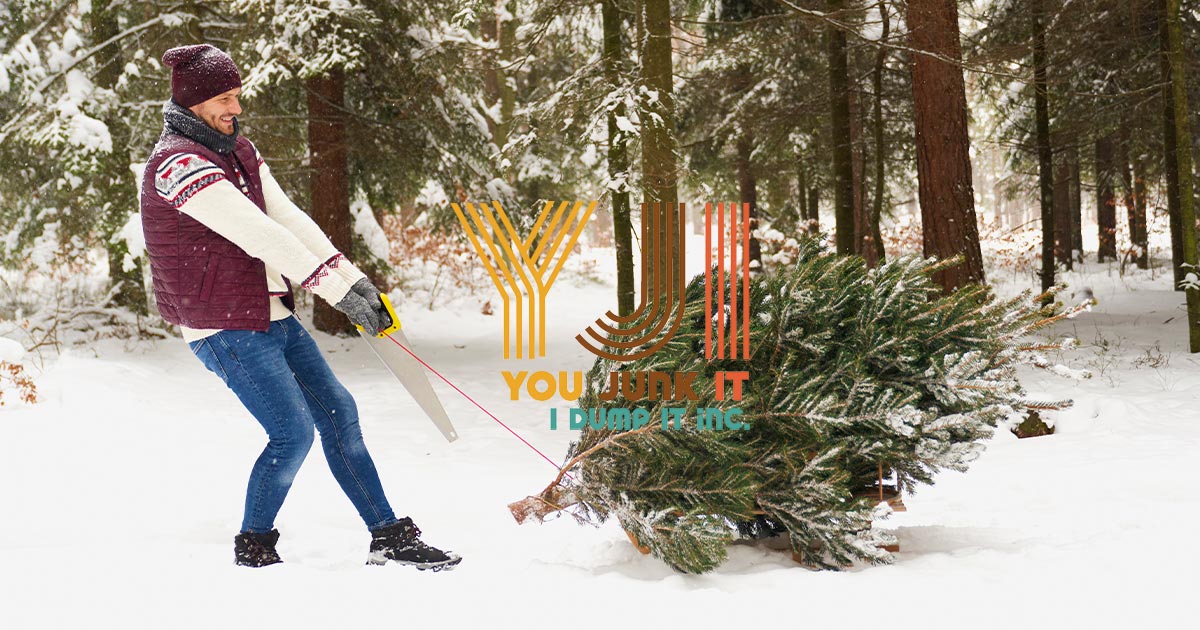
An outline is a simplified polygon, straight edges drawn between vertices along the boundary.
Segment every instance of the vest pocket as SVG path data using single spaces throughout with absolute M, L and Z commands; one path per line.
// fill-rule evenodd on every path
M 217 253 L 210 253 L 205 270 L 199 297 L 199 301 L 206 302 L 210 300 L 217 277 L 220 257 Z

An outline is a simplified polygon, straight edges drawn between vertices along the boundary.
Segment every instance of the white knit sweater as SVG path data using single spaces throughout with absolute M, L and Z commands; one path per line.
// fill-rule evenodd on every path
M 265 214 L 225 176 L 193 193 L 178 206 L 179 210 L 243 249 L 250 255 L 263 261 L 266 267 L 272 322 L 292 315 L 279 297 L 287 292 L 282 276 L 293 279 L 293 286 L 303 286 L 331 304 L 337 304 L 351 289 L 351 285 L 366 276 L 340 253 L 314 221 L 291 201 L 271 174 L 268 166 L 259 159 L 259 169 L 266 205 Z M 184 339 L 190 342 L 218 333 L 219 329 L 197 329 L 181 327 Z M 168 158 L 173 162 L 191 165 L 212 174 L 212 164 L 202 159 L 187 160 L 188 154 Z M 190 178 L 185 172 L 173 181 L 180 182 Z M 159 190 L 165 199 L 173 191 Z

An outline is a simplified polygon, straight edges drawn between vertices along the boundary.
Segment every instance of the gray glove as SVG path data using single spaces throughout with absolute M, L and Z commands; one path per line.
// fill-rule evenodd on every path
M 361 327 L 367 334 L 374 335 L 384 328 L 381 324 L 380 318 L 375 308 L 362 296 L 352 289 L 333 307 L 345 314 L 355 324 Z
M 366 301 L 375 311 L 380 323 L 380 330 L 386 329 L 392 325 L 391 317 L 380 298 L 381 292 L 372 284 L 368 278 L 364 277 L 356 282 L 352 287 L 353 292 L 363 297 Z

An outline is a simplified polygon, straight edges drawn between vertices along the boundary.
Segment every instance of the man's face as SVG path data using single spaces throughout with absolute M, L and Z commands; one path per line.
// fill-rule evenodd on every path
M 238 87 L 189 108 L 195 114 L 209 126 L 225 135 L 232 135 L 234 131 L 233 118 L 243 112 L 237 99 L 242 88 Z

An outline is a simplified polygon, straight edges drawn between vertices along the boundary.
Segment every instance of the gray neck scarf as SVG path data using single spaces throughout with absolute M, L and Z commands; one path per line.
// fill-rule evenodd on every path
M 220 154 L 227 154 L 234 151 L 239 133 L 240 128 L 237 118 L 233 119 L 234 131 L 232 135 L 226 135 L 212 128 L 188 109 L 177 104 L 172 100 L 168 100 L 162 108 L 165 124 L 164 133 L 170 133 L 184 136 L 193 140 Z

